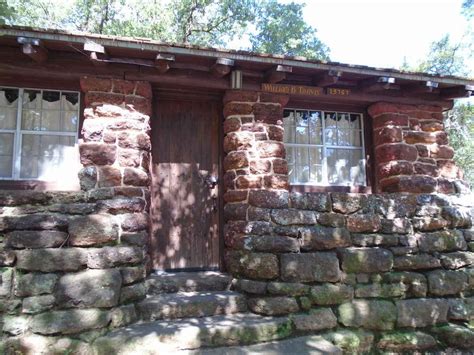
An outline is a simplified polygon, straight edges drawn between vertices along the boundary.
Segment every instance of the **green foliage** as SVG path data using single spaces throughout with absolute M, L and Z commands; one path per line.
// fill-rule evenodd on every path
M 281 4 L 274 0 L 268 0 L 263 3 L 260 16 L 256 20 L 256 35 L 251 36 L 252 50 L 256 52 L 272 53 L 296 56 L 297 55 L 326 60 L 328 60 L 329 49 L 316 37 L 316 30 L 304 22 L 303 15 L 303 5 L 292 2 L 288 4 Z
M 450 144 L 455 151 L 455 161 L 463 170 L 465 175 L 464 179 L 469 182 L 471 186 L 474 186 L 474 106 L 468 103 L 464 104 L 458 101 L 455 105 L 452 110 L 447 113 L 445 123 L 448 134 L 449 134 Z
M 251 44 L 251 49 L 255 51 L 291 55 L 299 55 L 321 59 L 328 59 L 328 48 L 316 38 L 316 30 L 303 21 L 303 5 L 294 3 L 282 4 L 275 0 L 107 0 L 76 0 L 69 2 L 57 0 L 7 0 L 9 5 L 5 9 L 12 8 L 16 10 L 5 17 L 5 22 L 10 24 L 32 26 L 46 28 L 55 28 L 121 36 L 145 37 L 167 42 L 187 43 L 205 46 L 226 46 L 233 41 L 241 40 L 241 49 L 246 49 L 243 40 L 247 39 Z M 4 8 L 0 4 L 0 12 Z
M 8 5 L 6 1 L 7 0 L 0 0 L 0 25 L 4 24 L 13 17 L 14 13 L 14 12 L 13 8 Z

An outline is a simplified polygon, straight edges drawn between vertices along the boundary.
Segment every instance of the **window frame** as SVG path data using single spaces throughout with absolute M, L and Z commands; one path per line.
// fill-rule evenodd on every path
M 289 178 L 290 191 L 302 192 L 321 192 L 330 191 L 353 192 L 371 192 L 371 175 L 369 162 L 370 156 L 367 151 L 367 141 L 370 141 L 370 137 L 366 137 L 366 122 L 367 114 L 364 110 L 360 110 L 341 107 L 325 107 L 317 108 L 312 105 L 302 105 L 294 104 L 284 107 L 284 111 L 289 110 L 294 112 L 299 111 L 305 111 L 308 113 L 316 111 L 321 113 L 321 144 L 301 143 L 291 143 L 283 142 L 285 147 L 307 147 L 320 148 L 323 156 L 322 163 L 322 173 L 324 182 L 320 183 L 312 182 L 291 182 Z M 328 178 L 327 149 L 360 150 L 363 158 L 364 184 L 360 184 L 356 185 L 352 184 L 329 183 Z M 329 112 L 349 114 L 356 114 L 360 116 L 360 132 L 361 146 L 348 146 L 326 145 L 325 122 L 325 114 Z M 281 126 L 285 129 L 284 122 Z M 285 159 L 288 161 L 288 154 Z
M 20 177 L 22 147 L 23 135 L 40 135 L 51 136 L 74 137 L 76 145 L 78 143 L 82 117 L 81 118 L 82 112 L 82 96 L 80 91 L 38 87 L 17 87 L 6 85 L 0 85 L 0 88 L 11 89 L 18 90 L 18 98 L 16 118 L 16 127 L 14 130 L 0 129 L 0 133 L 7 133 L 14 134 L 12 161 L 12 173 L 10 177 L 0 177 L 0 182 L 9 184 L 9 183 L 17 181 L 22 182 L 45 182 L 45 185 L 54 184 L 54 182 L 49 181 L 38 178 L 34 178 L 28 177 L 24 178 Z M 73 93 L 78 95 L 78 107 L 77 116 L 78 120 L 76 130 L 71 132 L 59 131 L 23 130 L 21 126 L 23 110 L 23 99 L 25 90 L 40 91 L 42 97 L 44 91 L 54 91 L 59 93 L 59 98 L 64 93 Z M 41 106 L 40 111 L 42 114 L 43 108 L 43 104 L 41 99 Z

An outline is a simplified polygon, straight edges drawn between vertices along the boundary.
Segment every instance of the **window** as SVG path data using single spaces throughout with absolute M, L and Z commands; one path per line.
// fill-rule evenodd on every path
M 296 185 L 330 185 L 345 186 L 366 185 L 365 164 L 365 156 L 363 136 L 363 118 L 361 113 L 325 111 L 317 111 L 293 109 L 285 109 L 283 122 L 285 131 L 284 136 L 289 172 L 290 183 Z
M 47 180 L 55 180 L 71 175 L 71 167 L 74 166 L 73 172 L 77 173 L 76 165 L 78 161 L 77 149 L 76 145 L 79 119 L 79 93 L 73 92 L 32 89 L 0 88 L 0 179 L 28 180 L 32 179 Z

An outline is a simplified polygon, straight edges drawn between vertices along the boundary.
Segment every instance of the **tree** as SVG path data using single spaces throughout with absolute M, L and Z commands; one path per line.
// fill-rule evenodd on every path
M 189 43 L 204 46 L 226 46 L 237 39 L 248 38 L 254 51 L 291 55 L 300 55 L 320 59 L 328 59 L 328 49 L 316 36 L 316 30 L 303 21 L 303 5 L 294 3 L 282 4 L 275 0 L 88 0 L 76 0 L 70 3 L 58 0 L 7 0 L 9 5 L 15 8 L 15 13 L 8 17 L 4 16 L 5 21 L 10 24 L 64 29 L 111 35 L 145 37 L 167 42 Z M 245 49 L 245 41 L 241 40 L 239 49 Z
M 275 0 L 269 0 L 264 2 L 261 14 L 257 19 L 256 24 L 256 34 L 251 37 L 252 50 L 256 52 L 272 53 L 307 57 L 328 60 L 329 48 L 325 45 L 317 38 L 315 29 L 303 21 L 303 11 L 304 5 L 295 3 L 283 4 L 279 3 Z

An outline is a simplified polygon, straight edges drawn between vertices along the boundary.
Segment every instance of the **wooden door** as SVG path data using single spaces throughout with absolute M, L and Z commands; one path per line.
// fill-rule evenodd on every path
M 221 110 L 219 101 L 207 100 L 186 100 L 158 99 L 154 105 L 155 114 L 152 123 L 152 157 L 151 216 L 151 252 L 154 269 L 162 270 L 177 269 L 217 269 L 219 265 L 219 212 L 218 185 L 212 188 L 210 178 L 219 176 L 219 127 Z

